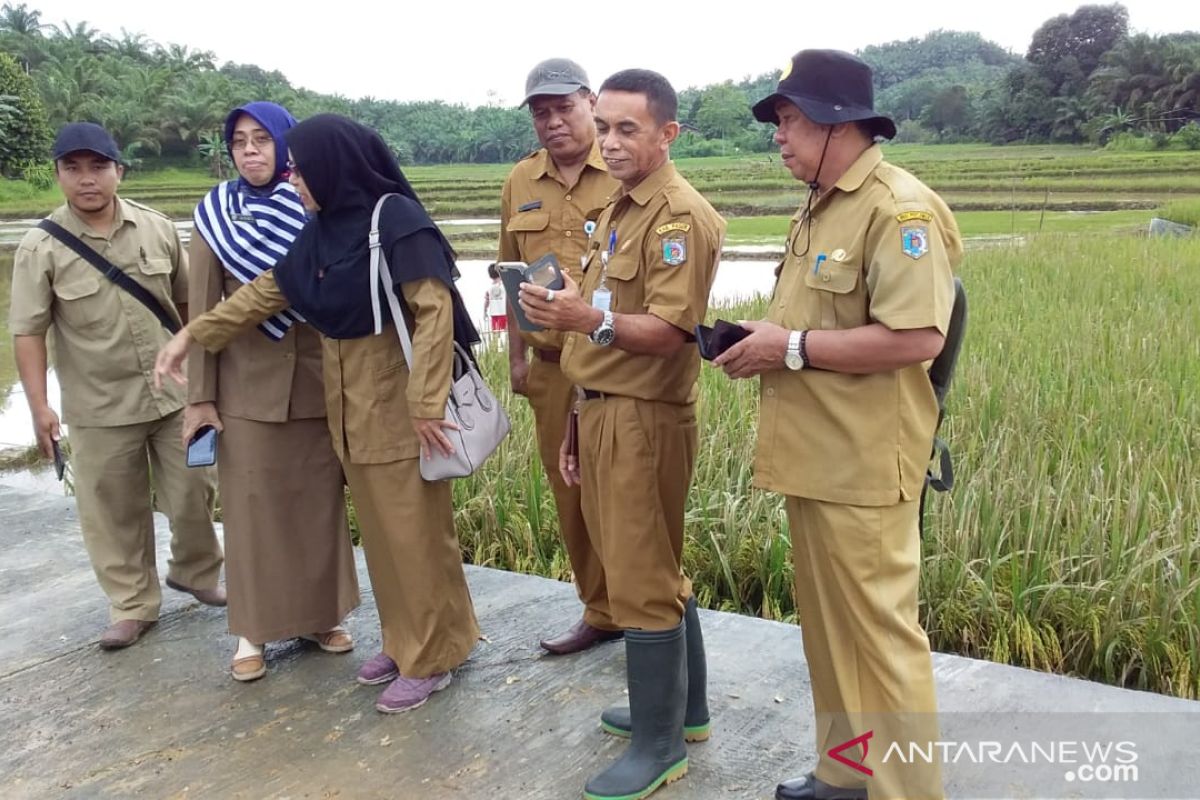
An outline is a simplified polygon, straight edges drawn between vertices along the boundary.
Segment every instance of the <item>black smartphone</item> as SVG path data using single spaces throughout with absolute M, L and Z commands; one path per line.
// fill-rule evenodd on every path
M 54 465 L 57 478 L 60 482 L 64 479 L 66 464 L 58 440 L 52 440 L 52 448 Z
M 727 349 L 749 335 L 750 331 L 739 325 L 718 319 L 711 328 L 702 324 L 695 327 L 694 334 L 701 357 L 707 360 L 711 360 L 717 357 Z
M 189 443 L 187 450 L 187 467 L 203 467 L 215 464 L 216 458 L 216 448 L 217 430 L 214 426 L 205 425 L 198 429 Z
M 524 262 L 498 262 L 496 267 L 504 284 L 507 297 L 521 330 L 536 332 L 544 328 L 528 320 L 519 304 L 519 288 L 521 283 L 526 282 L 557 291 L 563 288 L 565 283 L 556 257 L 552 253 L 544 256 L 527 266 Z

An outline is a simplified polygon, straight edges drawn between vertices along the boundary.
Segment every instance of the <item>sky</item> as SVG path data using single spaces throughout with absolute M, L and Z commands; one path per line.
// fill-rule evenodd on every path
M 584 65 L 595 87 L 610 73 L 633 66 L 661 71 L 678 89 L 779 71 L 799 49 L 819 47 L 854 51 L 870 45 L 922 36 L 936 29 L 976 32 L 1017 54 L 1024 54 L 1034 31 L 1049 18 L 1076 10 L 1079 0 L 980 2 L 949 0 L 828 2 L 748 0 L 741 2 L 584 2 L 514 3 L 480 0 L 339 0 L 312 4 L 208 0 L 193 5 L 152 0 L 119 0 L 103 3 L 80 0 L 24 0 L 29 8 L 41 10 L 43 23 L 87 22 L 105 34 L 141 33 L 155 41 L 215 52 L 218 65 L 230 60 L 282 72 L 294 86 L 347 96 L 405 101 L 438 99 L 454 103 L 515 105 L 521 101 L 528 69 L 544 58 L 566 55 Z M 1126 0 L 1131 31 L 1160 34 L 1200 28 L 1192 3 L 1160 0 Z

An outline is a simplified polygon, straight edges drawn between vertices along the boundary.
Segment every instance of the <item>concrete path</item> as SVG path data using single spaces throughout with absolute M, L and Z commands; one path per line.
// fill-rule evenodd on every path
M 569 584 L 472 567 L 468 575 L 485 639 L 448 688 L 411 715 L 383 716 L 372 709 L 377 690 L 355 685 L 352 673 L 379 646 L 377 618 L 359 553 L 365 604 L 348 620 L 358 646 L 351 655 L 332 656 L 295 641 L 271 646 L 267 678 L 244 686 L 230 680 L 226 669 L 234 641 L 226 634 L 224 614 L 168 590 L 160 623 L 135 647 L 106 654 L 94 644 L 108 613 L 86 560 L 72 500 L 0 488 L 0 798 L 93 797 L 202 798 L 578 798 L 585 779 L 617 756 L 625 744 L 598 731 L 597 712 L 624 695 L 624 653 L 619 642 L 574 657 L 545 657 L 535 645 L 539 637 L 573 622 L 579 609 Z M 1113 780 L 1085 782 L 1060 763 L 1048 772 L 1013 761 L 980 767 L 962 763 L 961 752 L 943 768 L 950 797 L 1200 797 L 1196 752 L 1200 704 L 948 656 L 935 658 L 944 738 L 957 740 L 1041 737 L 1061 728 L 1063 738 L 1134 740 L 1139 775 L 1115 774 L 1116 755 L 1107 758 Z M 769 798 L 778 779 L 803 771 L 815 761 L 807 671 L 796 627 L 727 614 L 701 612 L 709 656 L 714 739 L 691 747 L 691 771 L 684 780 L 654 794 L 660 800 Z M 159 518 L 160 565 L 165 565 L 166 524 Z

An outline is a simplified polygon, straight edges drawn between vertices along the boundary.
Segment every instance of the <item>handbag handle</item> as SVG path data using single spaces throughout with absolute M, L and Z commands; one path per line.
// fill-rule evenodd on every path
M 371 295 L 375 335 L 382 333 L 382 320 L 379 287 L 382 282 L 395 325 L 397 330 L 406 362 L 411 370 L 413 366 L 412 346 L 410 337 L 393 284 L 393 280 L 387 260 L 382 252 L 379 220 L 384 202 L 397 193 L 388 193 L 379 198 L 373 211 L 369 236 Z
M 378 200 L 373 212 L 369 236 L 371 295 L 375 335 L 382 333 L 382 319 L 379 287 L 382 283 L 402 347 L 406 363 L 411 371 L 414 365 L 411 339 L 394 286 L 387 259 L 382 250 L 379 222 L 382 206 L 387 199 L 398 194 L 390 193 L 384 195 Z M 467 372 L 474 373 L 471 362 L 461 345 L 454 341 L 455 378 Z M 472 378 L 477 390 L 481 380 L 473 374 Z M 458 402 L 451 391 L 450 397 L 453 401 Z

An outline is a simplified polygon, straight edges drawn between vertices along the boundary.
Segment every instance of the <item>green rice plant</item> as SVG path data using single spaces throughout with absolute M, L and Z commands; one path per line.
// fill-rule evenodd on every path
M 949 495 L 932 495 L 927 513 L 920 615 L 936 649 L 1187 697 L 1200 697 L 1200 447 L 1200 320 L 1193 308 L 1200 289 L 1200 240 L 1043 236 L 1025 245 L 971 251 L 961 271 L 971 299 L 971 326 L 942 432 L 954 449 L 959 483 Z M 785 621 L 795 619 L 789 539 L 781 498 L 751 488 L 757 401 L 755 382 L 732 382 L 707 365 L 700 375 L 700 449 L 687 511 L 685 565 L 703 605 Z M 459 534 L 469 561 L 566 579 L 570 569 L 557 536 L 553 505 L 537 456 L 528 407 L 507 394 L 506 356 L 495 348 L 481 352 L 481 365 L 513 416 L 514 432 L 479 474 L 454 487 Z M 712 310 L 709 317 L 754 318 L 764 313 L 762 300 Z

